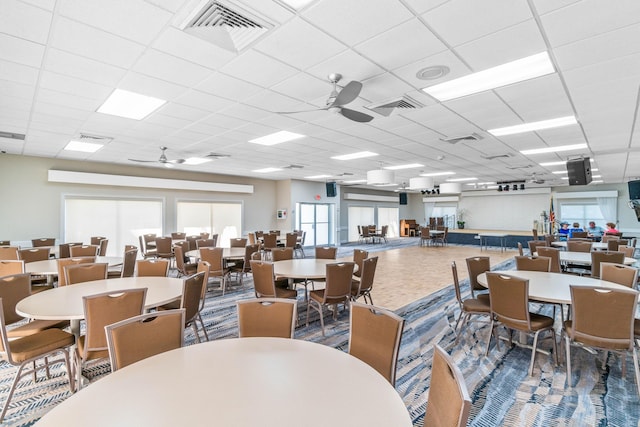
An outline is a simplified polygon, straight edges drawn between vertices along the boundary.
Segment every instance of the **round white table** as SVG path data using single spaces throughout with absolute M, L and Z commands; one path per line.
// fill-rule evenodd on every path
M 25 263 L 25 272 L 27 273 L 47 275 L 57 275 L 58 273 L 57 259 L 48 259 L 50 260 L 37 261 Z M 109 267 L 121 265 L 123 261 L 123 257 L 103 256 L 97 256 L 95 263 L 108 263 Z
M 590 266 L 592 264 L 591 253 L 586 252 L 561 251 L 559 254 L 560 262 L 565 263 L 578 264 Z M 625 257 L 623 263 L 627 265 L 633 265 L 637 260 L 634 258 L 629 257 Z
M 37 423 L 37 427 L 56 426 L 184 426 L 232 426 L 236 427 L 271 426 L 379 426 L 408 427 L 413 424 L 402 399 L 386 379 L 367 364 L 348 354 L 327 346 L 300 340 L 276 338 L 242 338 L 219 340 L 185 347 L 151 357 L 112 373 L 72 396 L 50 411 Z
M 80 321 L 84 318 L 83 297 L 110 291 L 118 291 L 136 288 L 147 288 L 145 303 L 145 308 L 150 309 L 173 301 L 182 296 L 183 279 L 164 277 L 129 277 L 108 279 L 86 282 L 52 289 L 34 294 L 18 302 L 16 306 L 16 312 L 23 317 L 46 320 L 71 320 L 71 330 L 77 337 L 80 327 Z
M 245 252 L 245 248 L 239 247 L 232 248 L 223 248 L 223 259 L 233 259 L 244 258 Z M 194 250 L 186 251 L 185 255 L 188 257 L 200 259 L 200 252 L 198 248 Z
M 342 262 L 340 260 L 328 259 L 303 258 L 301 259 L 297 259 L 278 261 L 274 262 L 274 273 L 276 277 L 296 279 L 307 279 L 311 280 L 316 279 L 322 279 L 326 277 L 326 265 Z
M 529 280 L 529 299 L 544 302 L 562 304 L 571 304 L 571 298 L 570 285 L 594 286 L 598 286 L 617 289 L 629 289 L 628 287 L 603 280 L 559 273 L 514 270 L 505 271 L 491 271 L 500 274 L 519 277 Z M 483 273 L 477 276 L 477 282 L 483 286 L 488 287 L 486 276 L 487 274 Z

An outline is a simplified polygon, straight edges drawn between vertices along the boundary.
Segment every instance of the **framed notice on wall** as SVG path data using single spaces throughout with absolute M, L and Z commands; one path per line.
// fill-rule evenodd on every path
M 277 219 L 286 219 L 287 217 L 287 213 L 286 209 L 280 209 L 278 210 L 277 211 Z

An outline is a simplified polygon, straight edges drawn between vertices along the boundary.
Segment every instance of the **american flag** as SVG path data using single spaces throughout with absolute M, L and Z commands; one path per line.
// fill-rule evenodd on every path
M 551 233 L 555 232 L 555 220 L 556 222 L 553 202 L 553 198 L 551 198 L 550 201 L 549 217 L 550 227 L 550 231 Z

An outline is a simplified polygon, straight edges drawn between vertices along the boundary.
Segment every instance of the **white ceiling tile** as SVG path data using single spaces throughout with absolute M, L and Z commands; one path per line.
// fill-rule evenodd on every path
M 421 14 L 427 11 L 435 8 L 451 0 L 405 0 L 405 3 L 418 14 Z
M 46 71 L 41 73 L 40 82 L 40 87 L 71 94 L 82 97 L 94 100 L 100 100 L 102 101 L 114 91 L 112 87 L 89 82 L 65 75 Z
M 345 50 L 346 46 L 338 41 L 299 18 L 295 18 L 282 27 L 278 28 L 255 45 L 256 49 L 285 63 L 294 65 L 298 69 L 304 70 L 325 60 Z M 305 37 L 299 37 L 302 33 Z
M 101 104 L 103 100 L 92 99 L 72 94 L 44 88 L 39 89 L 37 99 L 37 103 L 44 102 L 49 104 L 72 108 L 72 109 L 87 112 L 94 112 Z
M 158 50 L 186 60 L 212 69 L 219 68 L 237 56 L 236 54 L 221 48 L 212 43 L 186 33 L 176 28 L 170 27 L 165 30 L 155 41 L 151 46 Z
M 222 73 L 216 72 L 195 87 L 199 90 L 228 99 L 238 101 L 242 101 L 258 93 L 264 89 L 261 87 Z
M 270 88 L 275 91 L 299 100 L 305 102 L 325 96 L 328 98 L 332 90 L 332 84 L 327 80 L 322 80 L 305 73 L 299 73 Z M 349 81 L 341 81 L 340 85 L 344 86 Z
M 253 13 L 265 19 L 273 24 L 278 23 L 282 23 L 290 19 L 294 16 L 293 12 L 273 1 L 260 1 L 256 2 L 255 0 L 236 0 Z
M 412 13 L 401 4 L 393 0 L 353 0 L 349 1 L 335 0 L 324 0 L 313 5 L 302 13 L 303 17 L 320 28 L 332 34 L 339 40 L 350 45 L 354 45 L 368 39 L 381 32 L 389 29 L 413 17 Z
M 221 111 L 222 114 L 244 120 L 249 122 L 259 120 L 271 114 L 270 112 L 247 105 L 236 104 L 232 106 Z
M 461 61 L 452 51 L 445 51 L 402 67 L 393 70 L 393 73 L 411 85 L 416 89 L 421 89 L 466 75 L 470 73 L 468 66 Z M 446 66 L 449 70 L 448 74 L 434 80 L 422 80 L 417 77 L 417 73 L 424 68 L 435 66 Z
M 384 72 L 382 68 L 352 50 L 348 50 L 326 60 L 322 63 L 308 69 L 307 72 L 321 80 L 328 80 L 328 75 L 334 73 L 342 74 L 344 82 L 354 80 L 361 81 L 367 78 L 371 78 Z
M 158 113 L 164 115 L 171 116 L 177 118 L 186 120 L 190 122 L 199 120 L 210 114 L 209 112 L 204 110 L 172 102 L 166 104 L 156 111 Z
M 129 71 L 124 77 L 117 87 L 126 90 L 166 100 L 173 100 L 188 90 L 186 87 L 138 73 Z
M 144 122 L 151 124 L 157 124 L 163 126 L 172 128 L 175 130 L 184 128 L 188 126 L 192 123 L 190 120 L 176 116 L 180 114 L 175 108 L 167 110 L 174 115 L 163 114 L 162 109 L 156 112 L 145 118 Z
M 424 58 L 446 50 L 446 46 L 418 19 L 412 19 L 395 27 L 360 44 L 356 45 L 355 49 L 369 59 L 385 68 L 390 69 L 397 68 L 412 62 L 417 58 Z
M 27 40 L 42 44 L 46 44 L 52 17 L 52 12 L 15 0 L 3 0 L 2 5 L 2 11 L 0 14 L 0 32 Z
M 201 82 L 211 74 L 212 70 L 152 49 L 145 52 L 137 62 L 133 68 L 134 71 L 171 82 L 191 87 L 196 85 Z
M 59 11 L 61 15 L 133 41 L 144 44 L 151 43 L 171 18 L 172 14 L 167 11 L 141 0 L 111 0 L 107 2 L 99 0 L 59 0 Z
M 618 80 L 624 80 L 635 77 L 640 77 L 640 54 L 634 54 L 604 62 L 599 63 L 563 72 L 563 76 L 569 89 L 570 93 L 581 88 L 587 88 L 594 84 L 598 85 L 604 82 L 614 82 Z
M 155 5 L 171 12 L 177 12 L 182 6 L 191 2 L 191 0 L 146 0 L 147 2 Z
M 297 111 L 300 107 L 300 101 L 297 100 L 284 95 L 277 94 L 270 91 L 265 90 L 247 99 L 244 103 L 261 109 L 269 112 L 284 111 Z
M 295 74 L 297 70 L 290 66 L 269 57 L 259 52 L 253 51 L 247 51 L 221 68 L 221 72 L 246 81 L 250 83 L 266 87 L 272 86 Z
M 427 24 L 450 45 L 455 46 L 465 43 L 532 18 L 530 11 L 525 1 L 505 2 L 501 0 L 487 0 L 480 2 L 476 2 L 464 0 L 453 0 L 421 15 Z
M 552 11 L 572 4 L 582 0 L 533 0 L 533 3 L 538 14 L 541 15 L 548 13 Z
M 386 73 L 367 80 L 363 81 L 363 88 L 360 94 L 361 97 L 371 102 L 375 103 L 402 97 L 405 93 L 413 90 L 414 88 L 390 73 Z
M 219 111 L 236 103 L 235 102 L 216 96 L 196 90 L 188 90 L 183 94 L 175 98 L 175 102 L 204 110 L 208 112 L 214 112 Z
M 47 52 L 44 68 L 55 73 L 64 74 L 84 80 L 115 87 L 125 74 L 126 69 L 113 66 L 84 57 L 76 55 L 56 49 L 50 48 Z
M 35 93 L 35 85 L 16 82 L 11 81 L 7 80 L 0 80 L 0 98 L 7 99 L 15 98 L 12 100 L 12 106 L 16 98 L 23 101 L 27 101 L 27 105 L 31 105 L 32 100 Z
M 15 62 L 24 65 L 35 67 L 40 67 L 45 49 L 43 45 L 19 38 L 0 33 L 0 52 L 3 52 L 3 58 L 9 61 Z
M 50 46 L 56 48 L 103 62 L 120 67 L 127 68 L 131 66 L 142 53 L 145 49 L 143 45 L 138 44 L 108 33 L 76 22 L 62 17 L 58 17 L 51 38 Z
M 519 117 L 493 92 L 489 91 L 446 102 L 446 107 L 455 112 L 480 128 L 484 130 L 505 126 L 505 123 L 516 123 L 520 122 Z
M 3 80 L 30 85 L 35 85 L 38 78 L 38 68 L 31 67 L 8 61 L 0 60 L 0 81 Z

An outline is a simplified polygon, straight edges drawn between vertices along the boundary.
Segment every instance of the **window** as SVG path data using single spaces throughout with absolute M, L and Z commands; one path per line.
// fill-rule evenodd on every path
M 399 237 L 399 208 L 390 208 L 378 207 L 378 228 L 381 229 L 383 225 L 388 225 L 387 237 Z
M 588 221 L 595 221 L 597 225 L 606 228 L 604 224 L 610 220 L 604 218 L 596 201 L 591 202 L 570 200 L 566 201 L 562 201 L 560 205 L 560 221 L 572 224 L 575 222 L 579 223 L 582 228 L 588 227 Z
M 202 232 L 206 232 L 212 234 L 218 234 L 218 246 L 223 247 L 230 247 L 230 238 L 235 238 L 242 235 L 242 203 L 230 203 L 188 202 L 177 202 L 177 231 L 185 232 L 188 235 L 196 235 Z

